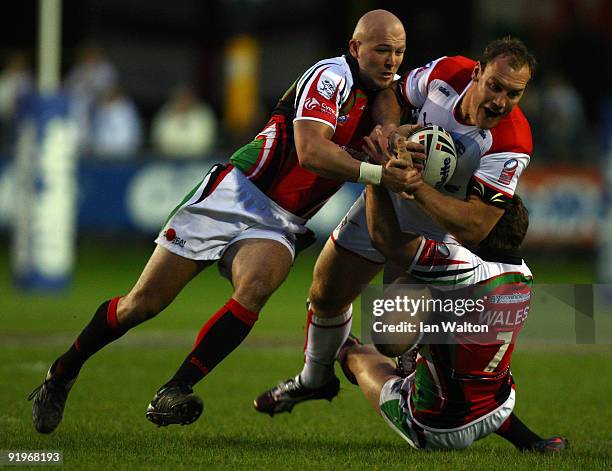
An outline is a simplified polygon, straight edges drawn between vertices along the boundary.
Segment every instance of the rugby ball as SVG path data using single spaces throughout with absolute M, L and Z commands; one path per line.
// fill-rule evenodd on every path
M 452 137 L 448 132 L 438 125 L 429 124 L 418 130 L 408 137 L 408 140 L 420 144 L 424 146 L 427 159 L 422 173 L 423 181 L 437 189 L 441 189 L 453 176 L 457 163 L 457 154 L 454 142 Z

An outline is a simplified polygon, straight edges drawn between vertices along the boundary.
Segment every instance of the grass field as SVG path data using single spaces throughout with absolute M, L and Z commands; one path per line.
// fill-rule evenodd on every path
M 293 413 L 270 417 L 253 412 L 252 399 L 270 385 L 295 373 L 301 365 L 304 324 L 304 301 L 315 254 L 303 254 L 283 288 L 269 302 L 249 339 L 196 388 L 205 400 L 205 415 L 189 427 L 156 428 L 144 418 L 144 411 L 155 390 L 172 374 L 190 348 L 200 326 L 230 295 L 229 285 L 218 277 L 214 268 L 198 277 L 167 311 L 92 358 L 83 371 L 68 401 L 64 421 L 55 433 L 45 437 L 36 433 L 31 424 L 28 393 L 39 384 L 51 360 L 64 351 L 101 301 L 124 292 L 136 278 L 151 248 L 138 245 L 87 244 L 81 251 L 73 290 L 61 296 L 24 296 L 11 288 L 7 269 L 0 272 L 0 368 L 3 386 L 0 390 L 0 450 L 62 450 L 65 469 L 93 469 L 441 469 L 610 469 L 612 465 L 612 408 L 608 403 L 612 385 L 612 348 L 608 346 L 579 346 L 517 347 L 512 366 L 517 384 L 517 414 L 542 435 L 562 434 L 570 438 L 573 447 L 564 456 L 550 457 L 518 453 L 496 435 L 481 441 L 466 451 L 425 453 L 412 450 L 370 409 L 358 389 L 343 380 L 340 397 L 332 403 L 316 402 L 297 407 Z M 548 265 L 531 264 L 538 281 L 590 282 L 594 274 L 589 264 Z M 8 260 L 3 253 L 0 263 L 8 268 Z

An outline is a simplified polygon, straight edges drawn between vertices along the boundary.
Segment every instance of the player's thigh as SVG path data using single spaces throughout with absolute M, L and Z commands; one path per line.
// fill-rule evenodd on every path
M 379 272 L 383 265 L 368 260 L 345 249 L 336 246 L 330 238 L 326 243 L 315 264 L 313 279 L 309 294 L 310 304 L 318 317 L 333 317 L 344 311 L 361 292 L 364 286 L 372 280 Z
M 275 240 L 267 239 L 245 239 L 232 244 L 223 257 L 224 264 L 231 266 L 232 281 L 234 288 L 233 298 L 248 309 L 254 311 L 259 311 L 268 299 L 286 278 L 290 270 L 293 260 L 292 254 L 285 245 Z
M 136 283 L 129 293 L 119 301 L 117 315 L 120 322 L 126 325 L 134 325 L 156 315 L 171 303 L 187 283 L 203 269 L 215 261 L 201 261 L 193 260 L 177 255 L 158 245 L 155 249 Z

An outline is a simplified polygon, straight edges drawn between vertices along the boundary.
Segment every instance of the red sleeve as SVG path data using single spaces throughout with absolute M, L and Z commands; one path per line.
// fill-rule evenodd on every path
M 484 155 L 506 152 L 510 152 L 521 153 L 531 155 L 533 151 L 533 147 L 532 136 L 530 126 L 526 118 L 518 106 L 494 128 L 491 129 L 492 141 L 491 147 Z
M 462 56 L 447 57 L 439 61 L 429 76 L 428 84 L 437 79 L 444 81 L 452 87 L 457 93 L 461 93 L 469 83 L 471 79 L 472 72 L 476 64 L 476 61 Z

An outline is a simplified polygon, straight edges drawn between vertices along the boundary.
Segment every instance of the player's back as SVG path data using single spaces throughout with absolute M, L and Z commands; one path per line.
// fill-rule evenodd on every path
M 437 313 L 433 322 L 441 332 L 426 340 L 419 350 L 410 406 L 415 419 L 428 427 L 446 429 L 461 427 L 493 411 L 507 400 L 514 385 L 510 371 L 510 360 L 517 337 L 529 312 L 531 292 L 531 273 L 521 258 L 511 253 L 483 254 L 482 258 L 459 245 L 437 243 L 428 240 L 411 270 L 432 285 L 446 286 L 450 280 L 461 288 L 452 291 L 444 290 L 441 299 L 453 299 L 454 311 L 446 315 Z M 461 282 L 458 277 L 465 278 L 466 274 L 472 275 Z

